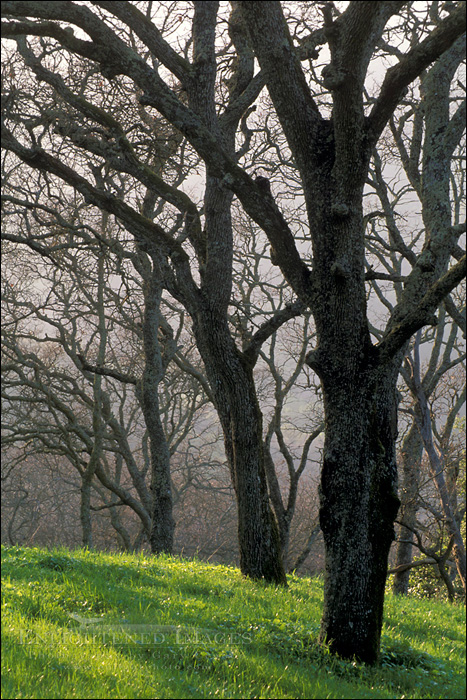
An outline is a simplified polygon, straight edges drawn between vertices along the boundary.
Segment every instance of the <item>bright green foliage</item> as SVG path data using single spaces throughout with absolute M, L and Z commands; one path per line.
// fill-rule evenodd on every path
M 237 569 L 171 557 L 39 549 L 14 547 L 2 548 L 3 601 L 2 606 L 2 665 L 4 698 L 339 698 L 464 698 L 465 608 L 440 602 L 387 596 L 381 666 L 373 668 L 337 659 L 316 645 L 322 601 L 322 581 L 290 577 L 288 590 L 244 580 Z

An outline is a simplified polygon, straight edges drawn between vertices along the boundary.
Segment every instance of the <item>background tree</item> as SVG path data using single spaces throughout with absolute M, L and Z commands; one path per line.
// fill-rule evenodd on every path
M 453 549 L 456 539 L 461 541 L 461 554 L 465 536 L 465 499 L 464 495 L 465 469 L 465 456 L 458 443 L 459 436 L 454 434 L 452 443 L 448 445 L 443 441 L 443 456 L 446 466 L 445 471 L 433 473 L 429 460 L 426 453 L 418 469 L 419 485 L 416 497 L 416 517 L 410 526 L 405 519 L 401 520 L 401 532 L 397 543 L 410 545 L 410 556 L 390 569 L 388 573 L 394 575 L 394 586 L 399 583 L 397 576 L 404 581 L 404 574 L 411 574 L 407 578 L 407 590 L 397 585 L 397 593 L 409 593 L 431 596 L 443 595 L 443 590 L 451 602 L 466 597 L 462 576 L 462 568 L 459 576 L 459 565 L 462 565 L 462 558 L 456 553 L 457 562 L 453 555 Z M 436 481 L 441 477 L 441 483 L 449 482 L 449 492 L 450 518 L 446 518 Z M 452 514 L 455 514 L 455 527 L 452 523 Z M 446 489 L 442 494 L 446 501 Z M 413 550 L 418 550 L 418 554 L 413 555 Z
M 69 222 L 53 226 L 22 210 L 19 187 L 14 202 L 4 193 L 4 239 L 22 240 L 18 233 L 20 220 L 28 225 L 30 253 L 20 265 L 18 252 L 4 243 L 3 349 L 7 360 L 3 366 L 5 450 L 29 441 L 37 454 L 45 455 L 44 450 L 69 457 L 62 435 L 70 433 L 69 421 L 63 411 L 45 410 L 43 420 L 10 388 L 19 383 L 34 393 L 36 402 L 50 404 L 45 387 L 64 398 L 65 405 L 77 424 L 83 423 L 92 443 L 92 418 L 86 416 L 96 403 L 88 397 L 83 404 L 63 381 L 74 376 L 77 385 L 94 381 L 96 375 L 102 379 L 101 402 L 114 410 L 104 412 L 108 427 L 100 457 L 109 465 L 122 459 L 124 475 L 128 468 L 139 489 L 132 491 L 146 514 L 150 498 L 146 475 L 152 472 L 142 449 L 135 449 L 135 441 L 147 439 L 138 407 L 142 402 L 139 382 L 144 373 L 143 325 L 139 320 L 143 315 L 147 269 L 144 253 L 138 253 L 134 267 L 135 253 L 124 255 L 118 244 L 118 231 L 99 231 L 100 242 L 86 247 L 86 257 L 81 257 L 80 246 L 90 242 Z M 192 339 L 174 305 L 164 299 L 164 318 L 159 334 L 163 352 L 164 375 L 158 389 L 161 421 L 171 461 L 175 492 L 175 508 L 181 519 L 177 540 L 177 550 L 210 554 L 209 533 L 217 531 L 223 541 L 230 526 L 235 529 L 229 494 L 218 458 L 208 454 L 210 435 L 206 430 L 206 414 L 199 412 L 211 391 L 195 357 Z M 265 438 L 268 454 L 267 475 L 282 535 L 288 542 L 291 523 L 299 495 L 298 482 L 309 462 L 307 456 L 316 431 L 300 446 L 308 431 L 308 425 L 281 419 L 286 400 L 299 401 L 304 389 L 293 390 L 303 362 L 309 335 L 308 323 L 297 320 L 293 333 L 272 334 L 267 351 L 261 353 L 260 401 L 270 419 Z M 235 275 L 238 299 L 247 299 L 231 316 L 231 325 L 240 342 L 248 344 L 269 314 L 275 314 L 287 304 L 286 287 L 268 274 L 264 254 L 255 253 L 257 232 L 251 230 L 246 237 Z M 124 548 L 133 548 L 142 538 L 124 533 L 128 516 L 118 493 L 123 474 L 116 464 L 105 471 L 111 493 L 102 499 L 108 488 L 93 474 L 88 478 L 93 490 L 93 503 L 87 503 L 87 520 L 107 508 Z M 187 517 L 196 500 L 200 512 L 208 509 L 210 525 L 206 534 L 198 527 L 194 533 Z M 104 242 L 106 275 L 99 282 L 100 293 L 96 292 L 94 268 L 101 262 Z M 29 368 L 34 367 L 34 377 L 18 376 L 18 368 L 25 367 L 24 346 L 27 344 Z M 98 362 L 96 342 L 100 334 L 106 338 L 106 354 Z M 288 476 L 276 474 L 275 461 L 280 454 L 286 461 Z M 231 561 L 236 561 L 236 544 L 227 537 Z M 47 257 L 30 250 L 33 241 L 39 241 Z M 19 513 L 27 507 L 18 483 Z M 44 362 L 47 345 L 55 364 Z M 225 496 L 230 519 L 221 515 Z M 73 217 L 83 223 L 86 213 L 84 209 Z M 274 433 L 280 436 L 280 446 L 270 444 Z M 111 473 L 120 474 L 112 492 Z M 80 471 L 81 460 L 73 457 L 71 464 Z M 34 291 L 36 278 L 41 277 L 41 290 Z M 56 439 L 51 438 L 51 425 L 56 423 Z M 48 434 L 48 445 L 41 444 L 44 431 Z M 116 444 L 109 438 L 112 434 L 119 440 Z M 73 230 L 73 238 L 67 237 L 67 230 Z M 65 368 L 58 373 L 57 362 Z M 221 503 L 213 504 L 217 494 Z M 286 491 L 284 480 L 291 482 Z M 109 497 L 116 505 L 107 505 Z M 307 540 L 307 532 L 298 536 Z M 10 479 L 8 489 L 15 483 Z
M 460 526 L 465 513 L 465 504 L 460 504 L 460 509 L 457 502 L 458 491 L 456 487 L 457 477 L 455 465 L 448 469 L 447 463 L 448 446 L 456 418 L 462 406 L 465 402 L 465 382 L 463 389 L 456 393 L 453 403 L 450 408 L 444 428 L 438 436 L 441 447 L 436 444 L 428 399 L 430 388 L 427 381 L 421 381 L 419 343 L 420 339 L 418 332 L 415 344 L 408 383 L 414 398 L 414 405 L 415 418 L 422 442 L 429 461 L 429 471 L 431 479 L 434 484 L 444 518 L 445 525 L 457 570 L 465 595 L 466 581 L 465 545 L 461 532 Z
M 18 252 L 4 250 L 5 290 L 3 295 L 3 421 L 4 445 L 34 444 L 36 451 L 64 455 L 80 474 L 83 505 L 83 542 L 90 547 L 90 488 L 96 496 L 97 479 L 105 492 L 109 488 L 119 505 L 124 503 L 136 511 L 149 541 L 153 499 L 146 476 L 154 474 L 154 466 L 144 449 L 147 435 L 139 408 L 143 404 L 140 385 L 144 372 L 143 324 L 138 320 L 144 307 L 144 266 L 142 271 L 143 281 L 136 271 L 118 256 L 103 255 L 104 241 L 112 244 L 115 253 L 117 239 L 106 238 L 104 231 L 99 243 L 93 244 L 89 236 L 80 241 L 78 227 L 68 227 L 73 230 L 73 244 L 65 245 L 66 227 L 61 227 L 61 245 L 54 245 L 53 238 L 58 230 L 53 227 L 49 236 L 37 230 L 37 223 L 24 217 L 26 224 L 36 224 L 36 233 L 30 239 L 41 240 L 41 245 L 53 262 L 40 255 L 20 263 Z M 157 445 L 168 444 L 167 453 L 174 452 L 206 400 L 199 385 L 194 390 L 186 380 L 182 399 L 173 371 L 166 381 L 164 408 L 148 418 L 167 423 Z M 160 343 L 164 346 L 164 364 L 169 364 L 176 344 L 175 338 L 162 336 Z M 4 220 L 9 231 L 15 226 L 15 210 L 20 210 L 19 199 L 10 210 L 9 205 L 4 206 Z M 89 390 L 100 379 L 98 402 Z M 115 506 L 109 509 L 115 525 L 119 524 Z M 99 424 L 89 414 L 100 408 Z M 91 472 L 87 469 L 93 453 L 96 458 Z M 169 384 L 172 385 L 171 403 L 166 399 Z M 54 258 L 60 250 L 60 268 Z M 99 451 L 96 453 L 96 430 L 99 438 Z M 105 348 L 99 347 L 101 337 L 105 340 Z M 81 255 L 81 242 L 87 256 Z M 95 265 L 100 266 L 98 275 L 95 274 Z M 42 279 L 39 289 L 35 280 Z M 84 221 L 84 211 L 79 216 Z M 150 542 L 157 549 L 157 542 Z

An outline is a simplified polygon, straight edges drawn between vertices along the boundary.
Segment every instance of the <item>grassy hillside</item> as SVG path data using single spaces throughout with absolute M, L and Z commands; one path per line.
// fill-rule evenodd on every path
M 2 549 L 2 669 L 4 698 L 416 698 L 465 698 L 465 608 L 431 601 L 387 597 L 381 666 L 374 669 L 335 659 L 316 646 L 322 599 L 321 581 L 290 577 L 288 591 L 244 580 L 237 569 L 164 556 L 153 558 L 148 556 L 12 547 Z

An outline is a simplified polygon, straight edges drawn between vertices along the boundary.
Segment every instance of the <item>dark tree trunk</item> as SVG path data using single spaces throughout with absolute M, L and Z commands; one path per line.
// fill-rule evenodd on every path
M 420 472 L 420 464 L 423 450 L 420 435 L 416 424 L 414 423 L 403 442 L 401 460 L 402 481 L 400 490 L 401 508 L 399 520 L 407 526 L 401 525 L 399 529 L 398 540 L 396 548 L 396 559 L 394 568 L 411 563 L 413 555 L 413 530 L 416 524 L 416 516 L 418 508 L 418 496 Z M 392 590 L 395 595 L 407 595 L 410 576 L 410 567 L 395 572 Z
M 388 377 L 374 377 L 374 371 L 362 371 L 361 381 L 351 387 L 336 381 L 335 386 L 325 389 L 326 417 L 326 434 L 320 492 L 320 523 L 324 537 L 326 553 L 326 575 L 324 608 L 320 638 L 329 644 L 333 651 L 346 658 L 356 657 L 360 661 L 374 664 L 379 654 L 388 554 L 394 535 L 393 523 L 399 507 L 397 492 L 397 470 L 395 457 L 396 413 L 395 371 Z
M 320 522 L 325 544 L 325 574 L 324 607 L 320 639 L 327 642 L 336 654 L 374 664 L 379 654 L 388 554 L 394 536 L 394 522 L 400 503 L 397 494 L 397 472 L 395 443 L 397 435 L 397 400 L 396 385 L 402 354 L 398 353 L 397 358 L 382 364 L 370 337 L 366 313 L 361 210 L 356 196 L 351 215 L 343 218 L 322 216 L 325 235 L 318 239 L 317 246 L 325 246 L 316 260 L 315 275 L 320 292 L 315 304 L 315 318 L 319 343 L 317 349 L 308 355 L 307 361 L 320 377 L 323 390 L 325 417 L 325 442 L 320 488 Z
M 240 568 L 244 575 L 256 580 L 263 579 L 271 583 L 287 585 L 286 576 L 282 560 L 278 526 L 269 504 L 262 433 L 262 414 L 257 400 L 252 369 L 245 360 L 232 339 L 226 320 L 222 315 L 214 322 L 215 311 L 208 312 L 205 308 L 194 319 L 194 330 L 210 384 L 223 431 L 226 452 L 236 497 L 238 518 L 238 537 L 240 553 Z
M 82 483 L 80 491 L 80 518 L 82 533 L 82 546 L 88 549 L 92 549 L 93 545 L 91 512 L 91 485 L 93 473 L 91 471 L 91 478 L 86 478 L 86 473 L 82 478 Z
M 264 454 L 264 461 L 270 502 L 274 512 L 278 528 L 283 562 L 286 569 L 287 569 L 288 554 L 290 538 L 290 526 L 296 499 L 296 493 L 294 498 L 288 500 L 292 500 L 292 507 L 290 510 L 284 506 L 279 481 L 277 477 L 276 468 L 272 457 L 269 443 L 265 441 L 263 448 Z M 296 491 L 296 484 L 291 484 L 291 489 L 294 485 Z
M 204 203 L 204 230 L 197 242 L 197 252 L 201 282 L 198 303 L 186 298 L 186 305 L 191 311 L 197 346 L 201 354 L 223 431 L 226 451 L 237 501 L 240 566 L 243 574 L 253 579 L 263 579 L 272 583 L 286 585 L 286 576 L 282 561 L 277 525 L 269 505 L 263 450 L 262 416 L 257 400 L 252 370 L 236 346 L 228 326 L 228 309 L 232 294 L 233 231 L 231 218 L 232 192 L 208 167 Z M 215 96 L 216 70 L 216 28 L 217 2 L 196 2 L 194 6 L 193 29 L 193 72 L 188 90 L 190 106 L 200 115 L 214 137 L 222 144 L 232 159 L 236 160 L 236 131 L 242 112 L 235 110 L 228 120 L 220 121 Z M 234 99 L 237 90 L 242 91 L 253 76 L 254 59 L 247 47 L 246 39 L 237 26 L 238 19 L 232 11 L 230 29 L 233 45 L 242 47 L 242 68 L 231 85 L 230 99 Z
M 162 290 L 157 267 L 152 272 L 145 289 L 145 315 L 143 329 L 145 356 L 145 365 L 142 383 L 141 400 L 144 417 L 150 440 L 152 508 L 150 543 L 151 553 L 172 552 L 175 526 L 173 515 L 173 506 L 170 467 L 170 455 L 164 430 L 160 417 L 159 400 L 159 385 L 164 373 L 158 334 L 160 322 L 160 303 Z

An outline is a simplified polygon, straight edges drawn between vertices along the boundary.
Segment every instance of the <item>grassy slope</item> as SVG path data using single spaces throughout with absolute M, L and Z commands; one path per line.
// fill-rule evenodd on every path
M 335 659 L 316 646 L 322 598 L 321 581 L 290 577 L 287 591 L 244 580 L 237 569 L 168 557 L 36 549 L 14 547 L 2 548 L 2 648 L 3 698 L 296 698 L 465 698 L 465 608 L 431 601 L 387 597 L 381 666 L 373 669 Z M 113 625 L 104 632 L 85 632 L 71 614 Z M 164 626 L 156 628 L 128 627 L 128 623 Z

